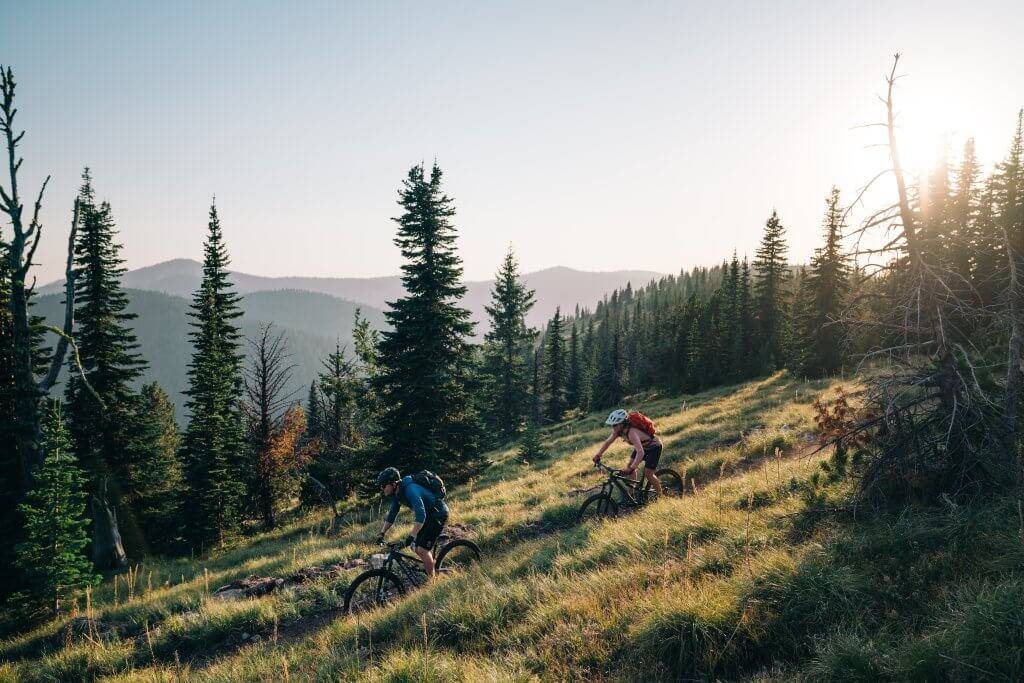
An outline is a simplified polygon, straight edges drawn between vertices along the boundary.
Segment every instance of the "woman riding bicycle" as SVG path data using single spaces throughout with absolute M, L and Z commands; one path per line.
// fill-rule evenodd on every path
M 642 459 L 644 463 L 644 476 L 660 497 L 663 492 L 661 483 L 656 475 L 656 471 L 662 452 L 662 444 L 654 432 L 653 423 L 639 413 L 628 413 L 622 409 L 615 409 L 606 419 L 605 424 L 612 427 L 612 431 L 593 458 L 595 465 L 600 462 L 605 452 L 619 437 L 632 446 L 634 450 L 629 462 L 623 472 L 625 476 L 635 479 L 635 473 Z M 646 428 L 640 426 L 642 423 Z

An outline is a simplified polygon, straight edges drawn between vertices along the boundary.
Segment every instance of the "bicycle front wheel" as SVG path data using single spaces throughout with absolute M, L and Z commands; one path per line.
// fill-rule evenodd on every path
M 589 497 L 582 505 L 578 514 L 578 518 L 580 522 L 585 522 L 590 520 L 607 518 L 616 516 L 618 512 L 618 506 L 615 502 L 608 494 L 598 493 Z
M 397 575 L 385 569 L 374 569 L 359 575 L 349 586 L 345 594 L 344 607 L 346 613 L 351 614 L 367 611 L 383 606 L 399 598 L 404 592 L 403 584 Z
M 480 551 L 477 545 L 471 541 L 464 539 L 458 539 L 444 545 L 438 553 L 436 564 L 436 570 L 450 572 L 464 570 L 480 561 Z

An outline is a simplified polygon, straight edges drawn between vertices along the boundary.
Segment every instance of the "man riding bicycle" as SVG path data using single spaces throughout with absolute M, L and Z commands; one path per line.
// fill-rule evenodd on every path
M 394 522 L 403 503 L 414 511 L 415 521 L 411 534 L 406 541 L 423 562 L 428 579 L 435 575 L 435 565 L 432 551 L 448 519 L 449 513 L 448 507 L 442 497 L 417 482 L 410 476 L 402 477 L 398 469 L 389 466 L 378 475 L 376 482 L 385 498 L 391 498 L 391 507 L 385 518 L 377 540 L 382 544 Z
M 620 437 L 633 447 L 634 451 L 627 466 L 623 471 L 624 475 L 635 480 L 635 473 L 642 459 L 644 463 L 644 476 L 660 497 L 663 492 L 661 483 L 655 473 L 662 453 L 662 444 L 655 434 L 653 425 L 650 420 L 638 413 L 630 414 L 622 409 L 615 409 L 606 419 L 605 424 L 612 427 L 612 431 L 593 458 L 595 465 L 600 462 L 603 454 Z M 637 424 L 644 424 L 648 425 L 646 430 Z

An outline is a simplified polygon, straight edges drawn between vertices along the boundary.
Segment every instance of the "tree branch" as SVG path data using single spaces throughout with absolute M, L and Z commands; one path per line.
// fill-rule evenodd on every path
M 74 322 L 74 306 L 76 273 L 74 269 L 74 249 L 80 217 L 80 199 L 76 197 L 74 204 L 73 215 L 68 242 L 66 267 L 65 296 L 65 315 L 63 331 L 58 331 L 54 328 L 49 328 L 57 333 L 61 337 L 50 363 L 49 371 L 40 385 L 40 390 L 45 393 L 56 383 L 66 352 L 69 343 L 74 347 L 76 362 L 82 375 L 82 380 L 94 396 L 99 400 L 98 396 L 87 381 L 78 356 L 78 350 L 72 337 Z

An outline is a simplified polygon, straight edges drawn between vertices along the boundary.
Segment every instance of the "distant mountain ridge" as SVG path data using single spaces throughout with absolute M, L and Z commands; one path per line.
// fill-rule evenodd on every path
M 386 326 L 382 311 L 319 293 L 294 290 L 277 290 L 266 292 L 249 292 L 240 300 L 242 333 L 252 339 L 263 322 L 274 322 L 277 330 L 285 334 L 294 369 L 289 391 L 296 391 L 295 399 L 303 399 L 310 383 L 319 371 L 322 359 L 339 343 L 352 352 L 352 321 L 357 307 L 374 328 L 381 329 Z M 183 416 L 184 394 L 187 382 L 187 368 L 192 352 L 188 312 L 191 299 L 154 291 L 126 288 L 129 312 L 138 316 L 129 324 L 135 332 L 140 346 L 139 351 L 149 366 L 137 384 L 158 381 L 176 404 L 179 421 Z M 34 299 L 33 313 L 43 315 L 51 325 L 63 323 L 62 294 L 45 294 Z M 61 380 L 66 379 L 66 371 L 62 370 Z M 247 353 L 250 347 L 244 342 L 243 348 Z
M 528 324 L 537 327 L 544 325 L 558 307 L 570 312 L 576 305 L 591 307 L 606 294 L 629 283 L 637 287 L 664 275 L 653 271 L 627 270 L 604 272 L 581 271 L 562 266 L 558 266 L 523 275 L 524 282 L 536 291 L 536 303 L 528 318 Z M 257 291 L 296 290 L 324 294 L 386 311 L 388 303 L 405 295 L 399 275 L 365 278 L 341 277 L 267 277 L 232 271 L 230 277 L 239 293 L 246 294 Z M 197 289 L 202 276 L 201 263 L 190 259 L 176 259 L 126 272 L 122 286 L 133 289 L 155 291 L 187 298 Z M 477 336 L 481 337 L 486 330 L 480 325 L 487 319 L 484 307 L 489 301 L 493 280 L 466 282 L 467 292 L 462 302 L 471 312 L 478 325 Z M 57 281 L 39 289 L 41 294 L 61 292 L 63 282 Z

